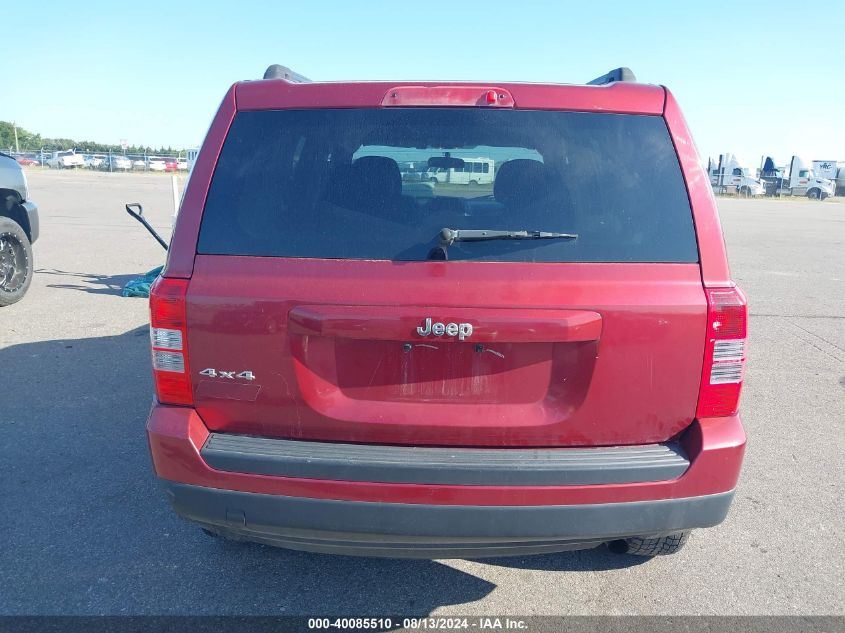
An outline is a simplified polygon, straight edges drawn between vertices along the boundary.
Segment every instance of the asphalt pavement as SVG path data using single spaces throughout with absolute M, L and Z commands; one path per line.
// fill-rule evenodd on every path
M 125 202 L 142 202 L 152 223 L 168 234 L 172 207 L 169 175 L 28 171 L 32 197 L 41 207 L 42 237 L 34 246 L 37 271 L 28 297 L 0 313 L 0 486 L 3 543 L 0 549 L 0 614 L 325 614 L 340 615 L 515 614 L 845 614 L 845 550 L 842 531 L 845 524 L 845 200 L 719 200 L 734 278 L 744 287 L 750 302 L 750 357 L 742 408 L 749 440 L 745 466 L 730 515 L 720 527 L 695 532 L 686 548 L 677 555 L 652 559 L 613 555 L 605 549 L 510 559 L 418 561 L 345 558 L 214 540 L 172 513 L 153 475 L 143 428 L 151 397 L 146 300 L 120 297 L 120 288 L 129 279 L 163 263 L 164 251 L 122 210 Z

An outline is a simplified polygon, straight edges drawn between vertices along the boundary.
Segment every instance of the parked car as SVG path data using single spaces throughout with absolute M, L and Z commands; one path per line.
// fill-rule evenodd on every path
M 132 170 L 147 170 L 147 161 L 143 159 L 132 159 Z
M 34 268 L 32 245 L 39 237 L 39 217 L 37 205 L 30 199 L 26 177 L 19 163 L 11 156 L 0 153 L 0 307 L 8 306 L 22 299 L 31 284 Z
M 48 167 L 55 169 L 67 169 L 86 166 L 85 165 L 84 155 L 75 153 L 73 150 L 68 150 L 64 151 L 54 151 L 51 156 L 47 161 Z
M 33 158 L 24 156 L 20 156 L 15 160 L 22 166 L 36 166 L 41 165 L 39 161 Z
M 95 154 L 89 156 L 85 158 L 85 167 L 92 169 L 96 169 L 101 167 L 106 160 L 106 156 L 101 154 Z
M 132 169 L 132 161 L 127 157 L 120 155 L 109 155 L 104 157 L 104 159 L 99 168 L 106 171 L 127 171 Z
M 425 172 L 415 168 L 406 166 L 402 168 L 400 165 L 400 174 L 403 182 L 422 182 Z
M 180 171 L 187 171 L 188 169 L 188 163 L 187 159 L 181 159 L 181 158 L 177 160 L 177 169 Z
M 319 552 L 447 558 L 548 552 L 608 545 L 613 551 L 652 556 L 679 551 L 693 529 L 713 526 L 725 519 L 737 484 L 746 441 L 738 410 L 745 365 L 746 299 L 731 279 L 713 193 L 673 94 L 661 86 L 637 84 L 630 70 L 618 69 L 586 85 L 540 84 L 378 85 L 350 82 L 301 85 L 302 77 L 274 65 L 262 81 L 237 82 L 222 101 L 187 185 L 165 268 L 150 292 L 151 336 L 155 397 L 147 425 L 152 461 L 176 512 L 215 535 Z M 403 184 L 397 162 L 413 159 L 444 170 L 462 166 L 461 153 L 496 163 L 491 192 L 459 188 Z
M 147 160 L 148 168 L 149 171 L 158 171 L 162 172 L 166 170 L 166 162 L 164 158 L 154 156 L 150 156 Z

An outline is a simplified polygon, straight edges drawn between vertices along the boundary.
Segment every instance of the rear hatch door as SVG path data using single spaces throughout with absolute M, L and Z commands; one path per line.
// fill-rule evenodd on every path
M 208 196 L 188 299 L 188 349 L 197 409 L 211 430 L 287 438 L 408 445 L 516 446 L 589 446 L 659 442 L 679 434 L 693 419 L 701 373 L 706 309 L 690 208 L 676 156 L 662 117 L 568 112 L 491 111 L 474 108 L 393 109 L 244 112 L 237 115 L 223 149 Z M 442 249 L 438 236 L 442 228 L 571 232 L 577 239 L 514 239 L 455 243 Z M 491 164 L 495 177 L 430 182 L 418 176 L 433 168 L 470 169 Z

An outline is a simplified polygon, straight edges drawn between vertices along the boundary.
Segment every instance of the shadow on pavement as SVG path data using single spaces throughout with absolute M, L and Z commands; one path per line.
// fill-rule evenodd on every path
M 597 548 L 588 550 L 582 550 L 535 556 L 496 558 L 482 559 L 481 562 L 496 566 L 527 570 L 572 572 L 587 571 L 603 571 L 630 568 L 648 562 L 649 557 L 616 554 L 610 551 L 603 545 Z
M 143 272 L 133 275 L 101 275 L 63 271 L 52 269 L 36 269 L 35 273 L 41 275 L 50 275 L 70 278 L 72 280 L 77 280 L 81 283 L 63 283 L 47 284 L 49 288 L 54 288 L 83 291 L 92 294 L 120 295 L 125 284 L 132 279 L 143 276 Z
M 481 601 L 496 585 L 437 561 L 365 559 L 311 554 L 212 539 L 172 513 L 152 473 L 144 431 L 152 391 L 146 326 L 116 336 L 48 341 L 15 345 L 0 350 L 0 367 L 14 368 L 6 381 L 0 414 L 0 428 L 6 436 L 0 446 L 0 492 L 8 520 L 0 555 L 0 614 L 257 614 L 426 615 L 441 606 Z M 524 558 L 485 559 L 488 564 L 527 569 L 556 570 L 612 569 L 638 563 L 601 550 Z

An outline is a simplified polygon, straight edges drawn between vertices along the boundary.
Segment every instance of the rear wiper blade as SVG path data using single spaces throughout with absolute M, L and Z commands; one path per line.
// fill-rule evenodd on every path
M 514 231 L 502 230 L 470 229 L 457 229 L 443 228 L 439 234 L 439 245 L 429 252 L 427 259 L 432 260 L 448 260 L 447 248 L 455 242 L 465 242 L 499 240 L 561 239 L 573 240 L 578 238 L 577 234 L 569 233 L 523 230 Z
M 577 239 L 578 235 L 573 233 L 550 232 L 525 230 L 512 231 L 504 230 L 464 229 L 456 229 L 444 228 L 440 231 L 439 240 L 441 247 L 447 247 L 456 242 L 463 242 L 497 240 L 547 239 Z

